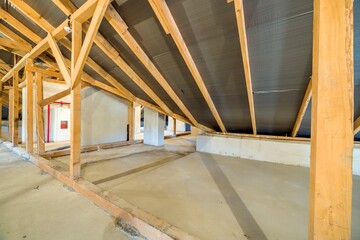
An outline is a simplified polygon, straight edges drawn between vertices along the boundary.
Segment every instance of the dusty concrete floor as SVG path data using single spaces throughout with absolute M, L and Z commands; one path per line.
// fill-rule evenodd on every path
M 309 169 L 305 168 L 260 162 L 230 157 L 194 152 L 195 137 L 187 136 L 179 138 L 166 140 L 166 147 L 154 147 L 141 144 L 82 154 L 82 178 L 103 188 L 154 215 L 201 239 L 285 239 L 298 240 L 307 239 Z M 353 218 L 352 239 L 360 239 L 360 202 L 360 177 L 354 177 L 353 210 Z M 68 157 L 63 157 L 53 160 L 63 167 L 67 168 Z
M 30 239 L 43 240 L 66 240 L 92 239 L 96 240 L 103 239 L 111 240 L 116 239 L 131 239 L 127 235 L 115 227 L 115 221 L 111 216 L 77 193 L 64 188 L 62 184 L 32 164 L 21 159 L 0 144 L 0 240 Z

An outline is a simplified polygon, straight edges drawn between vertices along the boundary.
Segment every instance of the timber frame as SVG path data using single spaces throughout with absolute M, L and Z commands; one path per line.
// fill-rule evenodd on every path
M 172 88 L 150 58 L 128 30 L 127 24 L 111 4 L 111 0 L 88 0 L 79 9 L 69 0 L 51 0 L 65 15 L 69 16 L 72 29 L 72 41 L 65 37 L 69 34 L 63 28 L 69 24 L 67 18 L 58 26 L 52 25 L 22 0 L 9 0 L 19 11 L 47 33 L 43 39 L 3 9 L 0 9 L 0 18 L 13 28 L 27 36 L 36 46 L 31 44 L 0 22 L 0 32 L 6 37 L 0 37 L 0 48 L 14 54 L 14 63 L 12 68 L 0 58 L 0 117 L 2 113 L 2 106 L 6 104 L 9 108 L 9 138 L 15 148 L 19 142 L 18 135 L 19 110 L 21 109 L 19 91 L 26 86 L 27 118 L 26 152 L 30 154 L 35 152 L 44 156 L 55 154 L 46 152 L 44 130 L 43 107 L 69 95 L 71 99 L 71 132 L 70 149 L 65 153 L 70 155 L 69 175 L 56 171 L 42 161 L 34 160 L 35 164 L 49 172 L 63 182 L 87 194 L 90 199 L 100 202 L 107 209 L 121 215 L 118 210 L 111 209 L 112 205 L 93 193 L 83 189 L 83 181 L 80 177 L 80 156 L 85 147 L 81 147 L 81 89 L 90 85 L 102 89 L 128 101 L 129 119 L 128 117 L 129 137 L 127 142 L 118 144 L 134 144 L 133 126 L 134 112 L 133 105 L 137 103 L 174 118 L 174 135 L 176 135 L 176 119 L 182 121 L 203 130 L 208 134 L 217 134 L 268 139 L 311 141 L 309 239 L 332 236 L 345 239 L 350 239 L 351 213 L 351 168 L 353 136 L 360 132 L 360 116 L 354 121 L 352 101 L 353 81 L 353 0 L 343 0 L 340 4 L 338 0 L 314 0 L 313 73 L 307 87 L 290 137 L 270 136 L 259 135 L 257 130 L 250 63 L 243 0 L 226 0 L 234 5 L 245 76 L 245 80 L 253 134 L 228 133 L 226 128 L 182 35 L 165 0 L 148 0 L 165 33 L 171 36 L 220 129 L 221 134 L 199 123 Z M 135 71 L 103 35 L 98 30 L 104 17 L 147 70 L 177 105 L 185 117 L 176 114 Z M 134 95 L 88 55 L 94 43 L 143 91 L 151 98 L 155 104 L 150 103 Z M 297 137 L 304 115 L 312 98 L 312 139 Z M 53 82 L 66 85 L 68 89 L 44 99 L 43 94 L 43 81 Z M 96 80 L 84 71 L 85 65 L 98 73 L 107 83 Z M 322 187 L 322 182 L 336 182 L 338 187 L 337 191 L 344 194 L 337 194 L 331 189 Z M 340 91 L 323 80 L 331 76 L 337 76 L 333 80 L 338 88 L 346 91 Z M 71 59 L 66 58 L 60 50 L 59 43 L 71 52 Z M 344 136 L 337 138 L 335 143 L 330 141 L 330 134 L 336 135 L 336 131 L 344 132 Z M 345 100 L 338 109 L 330 104 L 339 99 Z M 44 62 L 44 67 L 36 66 L 33 61 L 38 58 Z M 37 150 L 33 149 L 34 130 L 37 134 Z M 328 200 L 333 208 L 330 212 L 323 207 Z M 339 66 L 346 75 L 341 75 L 335 66 Z M 333 54 L 330 58 L 327 54 L 329 48 Z M 22 68 L 24 73 L 21 79 L 19 74 Z M 33 121 L 36 121 L 37 128 L 33 129 Z M 336 218 L 337 226 L 330 223 Z M 339 57 L 340 61 L 335 61 L 333 56 Z M 339 34 L 335 34 L 331 29 L 336 29 Z M 342 210 L 334 208 L 342 205 Z M 181 233 L 179 237 L 188 235 Z M 331 167 L 325 168 L 331 162 Z M 84 32 L 85 38 L 81 40 Z

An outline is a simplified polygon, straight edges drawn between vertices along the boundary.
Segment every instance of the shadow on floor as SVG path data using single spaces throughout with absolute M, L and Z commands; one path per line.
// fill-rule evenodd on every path
M 250 239 L 263 240 L 267 240 L 267 238 L 262 230 L 238 194 L 222 170 L 218 165 L 216 161 L 211 154 L 203 154 L 202 152 L 201 157 L 204 164 L 208 170 L 221 193 L 237 221 L 244 233 L 244 236 Z

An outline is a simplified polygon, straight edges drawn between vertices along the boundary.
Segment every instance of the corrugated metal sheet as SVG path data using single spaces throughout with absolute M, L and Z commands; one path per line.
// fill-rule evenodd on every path
M 256 0 L 254 1 L 244 1 L 244 9 L 246 17 L 250 59 L 252 70 L 254 97 L 257 118 L 258 132 L 267 134 L 290 135 L 299 109 L 311 74 L 312 44 L 312 7 L 313 2 L 309 0 L 297 1 L 299 0 Z

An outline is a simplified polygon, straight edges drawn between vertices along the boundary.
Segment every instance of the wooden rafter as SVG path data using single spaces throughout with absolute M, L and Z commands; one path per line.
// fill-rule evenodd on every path
M 0 45 L 4 47 L 12 49 L 26 52 L 30 52 L 31 51 L 31 47 L 28 45 L 8 39 L 1 37 L 0 38 Z
M 255 111 L 253 95 L 252 82 L 251 69 L 250 65 L 248 48 L 247 35 L 245 20 L 244 10 L 243 5 L 243 0 L 235 0 L 234 3 L 236 16 L 239 35 L 241 49 L 244 71 L 247 90 L 247 93 L 249 105 L 251 120 L 252 124 L 253 132 L 256 136 L 257 132 L 255 112 Z
M 115 64 L 123 70 L 129 77 L 131 79 L 146 93 L 163 109 L 164 109 L 167 115 L 174 115 L 170 109 L 142 79 L 138 75 L 121 57 L 117 50 L 109 43 L 101 33 L 97 33 L 95 38 L 95 42 L 100 49 L 111 59 L 115 62 Z M 76 7 L 69 1 L 60 0 L 62 1 L 52 1 L 62 10 L 67 10 L 63 13 L 72 13 L 76 11 Z M 84 22 L 83 27 L 84 32 L 87 33 L 90 25 L 86 22 Z M 98 73 L 103 76 L 107 77 L 109 74 L 102 70 Z M 108 81 L 114 85 L 115 85 L 117 81 L 112 79 Z M 93 64 L 93 60 L 88 60 L 88 64 Z M 112 7 L 109 5 L 108 9 Z
M 296 137 L 301 125 L 303 119 L 308 106 L 312 96 L 312 81 L 310 78 L 307 89 L 300 108 L 295 122 L 293 130 L 291 135 L 292 137 Z
M 80 77 L 86 62 L 86 60 L 89 54 L 93 43 L 103 18 L 108 5 L 109 5 L 110 1 L 111 0 L 98 0 L 96 8 L 91 20 L 91 22 L 88 31 L 86 35 L 80 51 L 79 54 L 74 70 L 71 75 L 72 75 L 72 87 L 76 86 L 80 80 Z M 78 12 L 79 10 L 75 11 Z M 74 49 L 71 50 L 74 51 Z
M 174 19 L 165 1 L 163 0 L 149 0 L 150 4 L 158 19 L 163 19 L 159 22 L 164 22 L 166 26 L 165 30 L 169 31 L 169 32 L 178 48 L 193 77 L 210 109 L 222 132 L 226 134 L 226 129 L 217 110 L 205 85 L 201 75 L 196 65 L 186 44 Z
M 66 82 L 69 87 L 71 86 L 71 78 L 70 73 L 65 63 L 64 57 L 63 56 L 56 42 L 51 35 L 48 35 L 47 38 L 49 45 L 53 53 L 60 70 L 61 73 Z
M 194 126 L 201 128 L 196 120 L 185 105 L 183 103 L 169 84 L 148 56 L 128 30 L 128 27 L 125 22 L 121 17 L 113 6 L 109 5 L 105 17 L 111 25 L 123 40 L 136 56 L 143 64 L 144 67 L 151 73 L 155 80 L 159 83 L 181 110 L 188 118 Z M 68 0 L 61 0 L 66 1 Z
M 88 58 L 86 64 L 91 67 L 94 71 L 98 72 L 103 78 L 116 88 L 116 90 L 120 95 L 120 96 L 124 97 L 130 101 L 133 101 L 163 113 L 166 114 L 163 110 L 156 106 L 136 97 L 132 94 L 125 88 L 115 79 L 90 58 Z M 7 12 L 6 15 L 0 15 L 0 18 L 4 16 L 10 20 L 10 25 L 16 29 L 21 32 L 26 32 L 26 36 L 35 43 L 39 43 L 43 40 L 9 14 Z M 63 30 L 64 26 L 67 25 L 67 21 L 65 21 L 55 29 L 49 24 L 41 25 L 39 21 L 38 23 L 35 18 L 30 18 L 37 22 L 34 22 L 43 28 L 49 29 L 53 36 L 55 40 L 59 40 L 67 34 Z M 32 14 L 34 17 L 37 13 L 33 9 L 26 5 L 27 4 L 23 2 L 16 6 L 18 10 L 25 14 Z M 88 73 L 83 72 L 82 76 L 82 80 L 89 82 L 96 82 L 100 83 L 87 74 Z M 189 122 L 189 120 L 177 114 L 173 114 L 174 117 L 184 122 L 194 125 L 193 122 Z M 52 66 L 57 68 L 56 63 L 54 66 L 53 62 L 43 55 L 41 55 L 41 59 Z M 202 125 L 198 123 L 197 127 L 204 130 L 209 132 L 213 132 L 213 130 Z M 71 49 L 71 47 L 66 39 L 61 39 L 62 43 L 65 48 Z M 64 58 L 65 62 L 68 68 L 70 67 L 70 60 Z M 110 90 L 107 86 L 104 90 Z M 42 24 L 44 23 L 45 19 L 42 19 Z M 26 9 L 21 9 L 24 7 Z
M 355 135 L 360 132 L 360 117 L 359 117 L 355 120 L 354 125 L 354 133 Z

